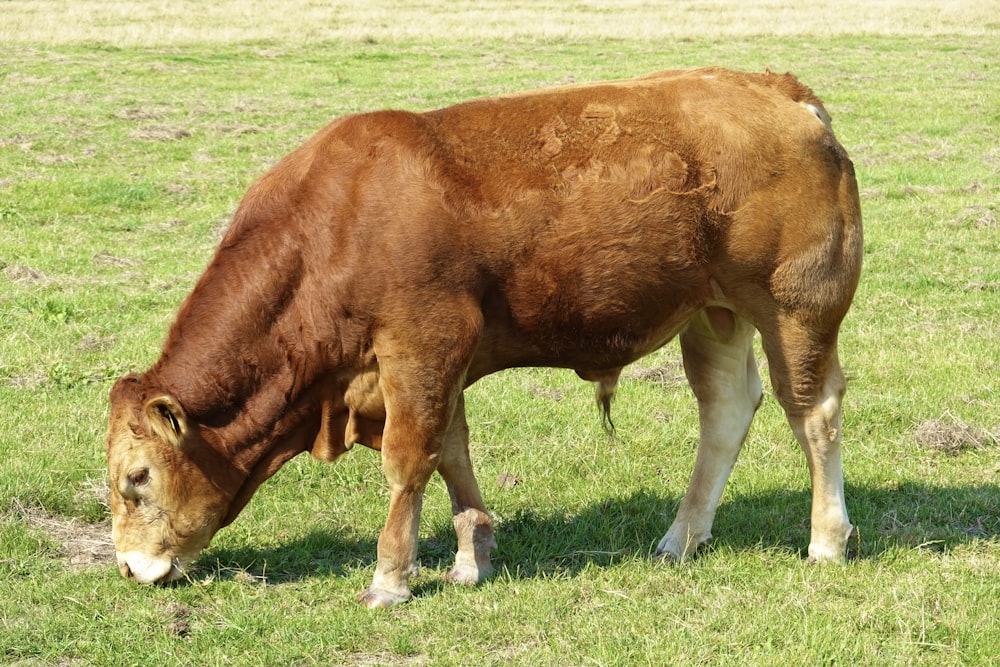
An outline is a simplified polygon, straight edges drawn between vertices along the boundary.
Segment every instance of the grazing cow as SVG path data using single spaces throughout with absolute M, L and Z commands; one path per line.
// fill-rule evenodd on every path
M 474 584 L 490 574 L 494 530 L 471 468 L 463 389 L 487 374 L 517 366 L 563 366 L 598 384 L 598 399 L 607 407 L 622 367 L 679 336 L 687 378 L 698 400 L 701 433 L 693 477 L 657 554 L 680 561 L 709 538 L 715 510 L 762 394 L 751 338 L 760 331 L 774 390 L 808 461 L 812 485 L 810 560 L 841 561 L 850 532 L 841 469 L 841 401 L 846 386 L 837 355 L 838 329 L 855 292 L 863 259 L 861 218 L 855 173 L 819 99 L 792 76 L 701 69 L 482 99 L 427 113 L 383 111 L 338 119 L 281 161 L 249 189 L 207 270 L 181 307 L 157 362 L 145 374 L 122 377 L 112 389 L 107 448 L 115 545 L 120 571 L 144 583 L 178 579 L 218 529 L 232 522 L 261 483 L 303 450 L 330 462 L 358 443 L 380 450 L 390 492 L 388 518 L 379 538 L 374 580 L 358 599 L 368 606 L 387 606 L 410 598 L 408 579 L 415 572 L 421 496 L 434 470 L 442 473 L 451 497 L 458 548 L 451 580 Z

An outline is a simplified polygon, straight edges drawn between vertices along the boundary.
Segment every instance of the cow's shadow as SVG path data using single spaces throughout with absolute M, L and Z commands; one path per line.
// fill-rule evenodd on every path
M 498 521 L 494 559 L 497 569 L 514 578 L 577 574 L 587 566 L 608 567 L 627 559 L 653 557 L 658 542 L 672 519 L 679 499 L 642 490 L 625 497 L 613 497 L 575 512 L 520 510 Z M 877 560 L 886 552 L 906 547 L 946 551 L 963 544 L 1000 537 L 1000 497 L 995 486 L 950 487 L 906 482 L 878 489 L 848 484 L 849 511 L 859 533 L 849 546 L 850 557 Z M 211 548 L 202 559 L 202 573 L 216 563 L 213 576 L 224 578 L 250 577 L 275 584 L 323 575 L 341 576 L 375 562 L 377 535 L 354 537 L 319 528 L 298 539 L 263 549 L 252 546 Z M 726 494 L 719 508 L 713 530 L 715 540 L 708 550 L 780 550 L 804 558 L 809 538 L 810 493 L 803 490 L 769 492 L 757 495 Z M 453 560 L 456 543 L 450 520 L 426 517 L 433 522 L 419 546 L 421 567 L 446 570 Z

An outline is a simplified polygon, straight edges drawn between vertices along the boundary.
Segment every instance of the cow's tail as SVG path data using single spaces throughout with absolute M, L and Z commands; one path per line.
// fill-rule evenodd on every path
M 611 415 L 611 403 L 616 391 L 618 379 L 618 371 L 612 377 L 604 378 L 597 381 L 596 387 L 596 398 L 598 406 L 602 414 L 602 422 L 606 432 L 610 435 L 615 434 L 615 427 Z
M 609 435 L 614 435 L 615 427 L 611 417 L 611 405 L 621 371 L 621 367 L 597 371 L 576 369 L 576 374 L 584 380 L 596 382 L 596 402 L 602 414 L 603 426 Z

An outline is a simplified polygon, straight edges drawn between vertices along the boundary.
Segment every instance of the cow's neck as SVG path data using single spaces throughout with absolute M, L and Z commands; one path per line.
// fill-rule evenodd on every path
M 193 421 L 201 426 L 205 440 L 224 451 L 238 469 L 249 475 L 276 448 L 303 450 L 309 443 L 287 443 L 288 438 L 299 440 L 310 437 L 301 426 L 317 409 L 315 397 L 310 397 L 310 389 L 321 368 L 309 355 L 317 347 L 304 339 L 303 327 L 296 325 L 296 296 L 305 278 L 300 250 L 275 234 L 257 243 L 251 237 L 223 244 L 179 312 L 158 362 L 150 372 L 156 383 L 176 397 Z

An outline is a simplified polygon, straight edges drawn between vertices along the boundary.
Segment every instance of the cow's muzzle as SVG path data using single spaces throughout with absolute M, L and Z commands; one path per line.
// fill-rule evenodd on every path
M 140 583 L 155 584 L 165 584 L 183 577 L 184 571 L 177 559 L 166 556 L 152 556 L 136 550 L 122 553 L 115 553 L 118 567 L 122 575 Z

